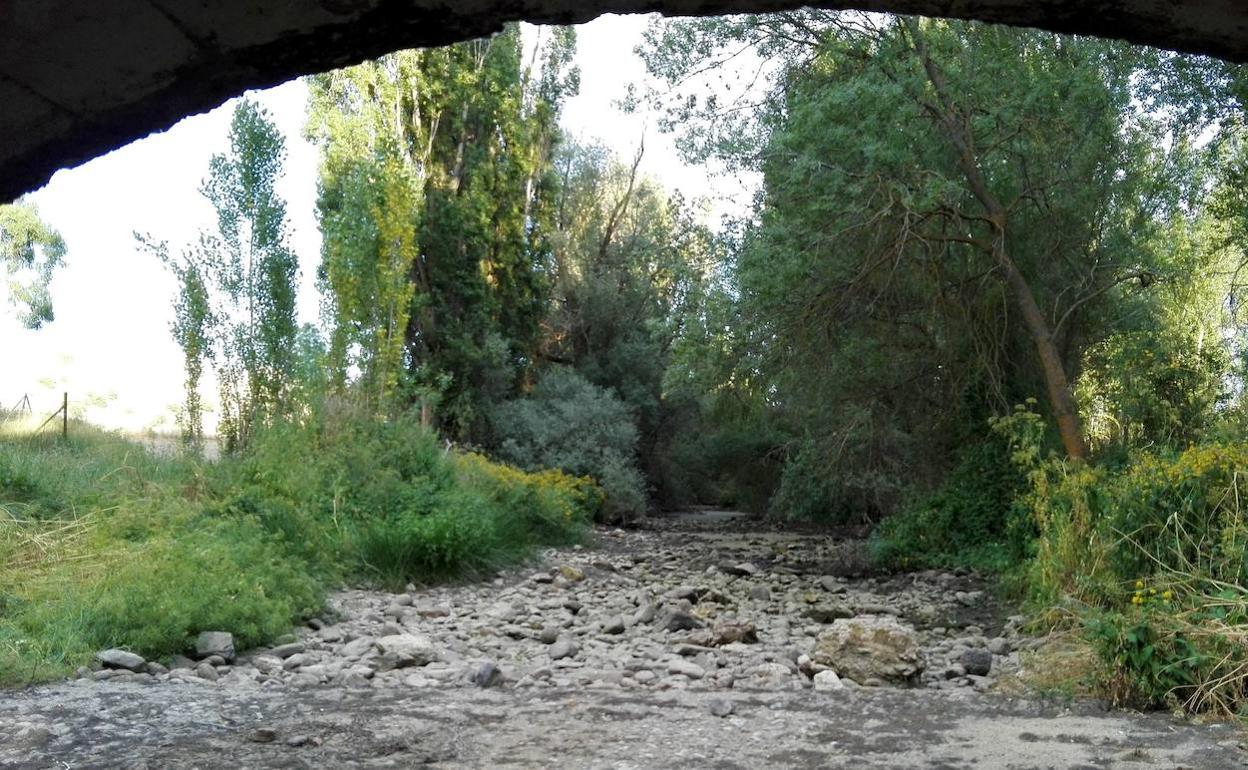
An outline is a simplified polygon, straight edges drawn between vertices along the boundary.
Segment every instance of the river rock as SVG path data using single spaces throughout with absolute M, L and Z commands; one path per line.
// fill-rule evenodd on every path
M 489 688 L 497 685 L 501 683 L 504 677 L 502 671 L 492 662 L 487 661 L 480 666 L 473 674 L 473 683 L 479 687 L 484 688 Z
M 579 652 L 579 647 L 575 642 L 569 639 L 560 639 L 550 646 L 549 653 L 551 660 L 555 661 L 574 656 Z
M 823 602 L 809 607 L 804 611 L 807 617 L 816 622 L 825 624 L 832 623 L 837 620 L 854 617 L 854 611 L 844 604 L 837 602 Z
M 200 678 L 209 681 L 214 682 L 219 679 L 219 674 L 216 668 L 206 662 L 201 662 L 197 667 L 195 671 L 196 675 Z
M 657 621 L 659 627 L 670 632 L 693 630 L 704 627 L 704 623 L 690 613 L 677 609 L 672 609 L 666 611 Z
M 834 671 L 828 670 L 824 670 L 815 674 L 813 678 L 813 686 L 816 691 L 839 691 L 845 689 L 845 685 Z
M 293 655 L 304 652 L 305 648 L 304 644 L 297 642 L 274 646 L 269 652 L 269 654 L 283 660 Z
M 669 663 L 667 669 L 670 674 L 682 675 L 694 680 L 702 679 L 706 673 L 705 669 L 698 665 L 689 661 L 677 658 Z
M 147 662 L 143 657 L 131 652 L 115 648 L 101 651 L 96 653 L 96 659 L 107 668 L 122 669 L 136 672 L 142 670 Z
M 411 634 L 398 634 L 381 637 L 374 643 L 382 656 L 382 664 L 389 668 L 402 668 L 414 666 L 424 666 L 438 659 L 438 655 L 431 641 L 423 635 Z
M 234 640 L 231 633 L 219 631 L 206 631 L 200 633 L 196 641 L 196 653 L 199 658 L 207 658 L 214 655 L 221 657 L 226 662 L 232 661 L 235 656 Z
M 959 662 L 965 669 L 968 675 L 979 676 L 987 676 L 991 669 L 994 655 L 987 649 L 967 649 L 960 655 Z
M 894 682 L 910 682 L 922 671 L 918 639 L 914 630 L 890 616 L 872 616 L 836 620 L 830 628 L 820 633 L 811 656 L 812 660 L 860 683 L 875 680 Z

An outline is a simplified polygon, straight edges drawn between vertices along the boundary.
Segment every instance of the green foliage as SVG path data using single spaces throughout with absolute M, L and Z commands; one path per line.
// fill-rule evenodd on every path
M 245 98 L 235 109 L 229 135 L 230 151 L 213 156 L 202 193 L 216 211 L 216 231 L 201 233 L 198 243 L 177 260 L 170 257 L 167 246 L 136 235 L 137 239 L 168 266 L 180 282 L 172 333 L 185 354 L 186 400 L 180 418 L 185 439 L 196 444 L 202 436 L 202 408 L 199 385 L 205 363 L 211 363 L 218 379 L 220 415 L 218 429 L 230 450 L 246 447 L 253 429 L 270 414 L 288 409 L 287 397 L 294 368 L 296 322 L 295 303 L 298 260 L 288 245 L 285 203 L 274 190 L 285 160 L 284 140 L 265 110 Z
M 153 658 L 186 651 L 200 630 L 229 630 L 244 647 L 270 641 L 320 609 L 325 590 L 350 580 L 399 586 L 481 572 L 526 557 L 537 543 L 566 543 L 578 538 L 601 504 L 602 494 L 593 482 L 553 471 L 531 474 L 444 449 L 433 434 L 410 416 L 383 423 L 347 403 L 321 402 L 302 420 L 276 420 L 257 431 L 248 452 L 207 465 L 186 457 L 160 458 L 121 438 L 76 425 L 69 442 L 0 436 L 0 683 L 49 679 L 85 662 L 99 649 L 119 645 Z
M 511 25 L 495 37 L 438 48 L 400 52 L 350 68 L 312 77 L 309 134 L 320 146 L 322 157 L 318 210 L 324 242 L 319 278 L 328 298 L 331 325 L 330 360 L 340 387 L 352 369 L 359 369 L 361 389 L 381 412 L 408 393 L 421 393 L 427 412 L 436 400 L 438 426 L 457 439 L 478 440 L 489 405 L 514 394 L 519 377 L 532 362 L 547 293 L 546 275 L 555 181 L 550 169 L 560 102 L 578 89 L 578 75 L 570 65 L 576 38 L 571 30 L 555 30 L 543 48 L 544 65 L 539 75 L 522 66 L 519 28 Z
M 593 477 L 601 485 L 606 496 L 603 512 L 608 518 L 627 518 L 644 513 L 646 503 L 645 482 L 636 465 L 638 435 L 632 411 L 611 392 L 592 384 L 568 368 L 547 369 L 529 396 L 502 404 L 494 413 L 491 419 L 497 442 L 499 458 L 527 469 L 556 468 L 573 474 Z
M 1200 433 L 1217 401 L 1219 305 L 1225 305 L 1226 250 L 1203 209 L 1208 173 L 1195 146 L 1225 86 L 1218 68 L 1182 57 L 1131 49 L 1117 43 L 959 22 L 881 18 L 811 10 L 777 15 L 655 22 L 642 53 L 650 72 L 671 87 L 655 96 L 689 157 L 762 171 L 764 184 L 755 217 L 736 236 L 729 291 L 735 305 L 731 364 L 703 368 L 718 375 L 703 391 L 756 399 L 742 414 L 761 415 L 779 437 L 785 468 L 770 508 L 781 516 L 875 519 L 940 488 L 960 447 L 979 441 L 983 421 L 1025 397 L 1050 393 L 1054 415 L 1067 398 L 1056 374 L 1084 370 L 1080 394 L 1098 437 L 1128 410 L 1136 441 L 1180 440 Z M 1178 369 L 1137 376 L 1127 339 L 1167 339 Z M 776 64 L 769 77 L 715 77 L 752 53 Z M 712 350 L 728 335 L 702 337 Z
M 910 503 L 882 522 L 873 534 L 871 545 L 873 559 L 884 566 L 900 569 L 962 566 L 1002 573 L 1016 567 L 1030 556 L 1036 534 L 1029 517 L 1014 502 L 1025 486 L 1025 479 L 1010 458 L 1010 452 L 1003 437 L 993 435 L 962 450 L 957 463 L 936 491 Z
M 52 303 L 48 288 L 55 269 L 63 262 L 66 252 L 65 244 L 60 234 L 41 219 L 34 204 L 23 198 L 12 204 L 0 205 L 0 268 L 7 277 L 6 288 L 10 304 L 20 309 L 19 320 L 26 328 L 37 329 L 54 318 Z

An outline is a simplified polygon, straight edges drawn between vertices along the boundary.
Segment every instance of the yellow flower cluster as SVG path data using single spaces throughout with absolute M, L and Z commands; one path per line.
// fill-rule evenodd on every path
M 1144 581 L 1137 580 L 1135 584 L 1135 590 L 1132 596 L 1131 603 L 1136 606 L 1143 606 L 1150 603 L 1156 604 L 1158 602 L 1168 603 L 1174 600 L 1175 594 L 1172 590 L 1168 589 L 1164 590 L 1159 594 L 1156 588 L 1146 588 Z
M 526 472 L 505 464 L 492 461 L 478 453 L 466 453 L 458 456 L 457 461 L 462 471 L 487 479 L 498 487 L 500 492 L 520 491 L 532 494 L 544 503 L 544 507 L 558 511 L 558 515 L 566 521 L 591 518 L 600 508 L 604 500 L 604 494 L 596 482 L 588 476 L 574 476 L 558 470 L 550 469 L 534 472 Z

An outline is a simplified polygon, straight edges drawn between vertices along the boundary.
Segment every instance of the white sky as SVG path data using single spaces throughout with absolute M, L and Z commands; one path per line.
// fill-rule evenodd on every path
M 195 239 L 198 229 L 212 224 L 212 209 L 198 192 L 211 156 L 224 150 L 233 101 L 215 110 L 183 120 L 167 131 L 147 137 L 76 168 L 58 172 L 47 186 L 31 195 L 43 219 L 63 234 L 69 258 L 53 279 L 52 292 L 56 321 L 35 332 L 22 329 L 0 296 L 0 407 L 10 407 L 27 393 L 37 413 L 49 413 L 59 406 L 62 390 L 70 393 L 71 411 L 112 429 L 174 431 L 173 409 L 182 397 L 182 359 L 169 331 L 176 283 L 156 259 L 135 246 L 134 230 L 168 241 L 173 254 Z M 739 182 L 709 178 L 703 170 L 683 165 L 673 149 L 671 137 L 659 134 L 651 117 L 620 114 L 613 105 L 629 82 L 642 83 L 645 68 L 634 53 L 647 17 L 606 16 L 578 28 L 578 63 L 582 72 L 580 95 L 566 103 L 562 123 L 574 137 L 600 140 L 630 159 L 644 131 L 647 147 L 641 170 L 694 197 L 711 197 L 717 212 L 737 210 L 751 195 Z M 300 321 L 317 322 L 318 301 L 312 282 L 321 244 L 315 218 L 317 152 L 302 137 L 306 96 L 304 83 L 297 81 L 251 95 L 268 108 L 286 138 L 288 159 L 279 191 L 287 202 L 292 244 L 301 262 Z

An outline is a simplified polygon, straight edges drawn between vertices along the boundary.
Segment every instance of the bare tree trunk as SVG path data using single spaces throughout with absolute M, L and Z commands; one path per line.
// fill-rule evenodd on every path
M 931 56 L 917 22 L 908 18 L 904 23 L 939 104 L 924 102 L 924 106 L 943 126 L 957 154 L 957 161 L 972 193 L 983 208 L 993 228 L 991 252 L 1019 308 L 1040 360 L 1050 406 L 1066 452 L 1070 458 L 1085 460 L 1088 454 L 1073 392 L 1051 330 L 1036 300 L 1032 288 L 1011 257 L 1006 244 L 1008 212 L 990 188 L 980 166 L 969 121 L 951 97 L 943 73 Z

